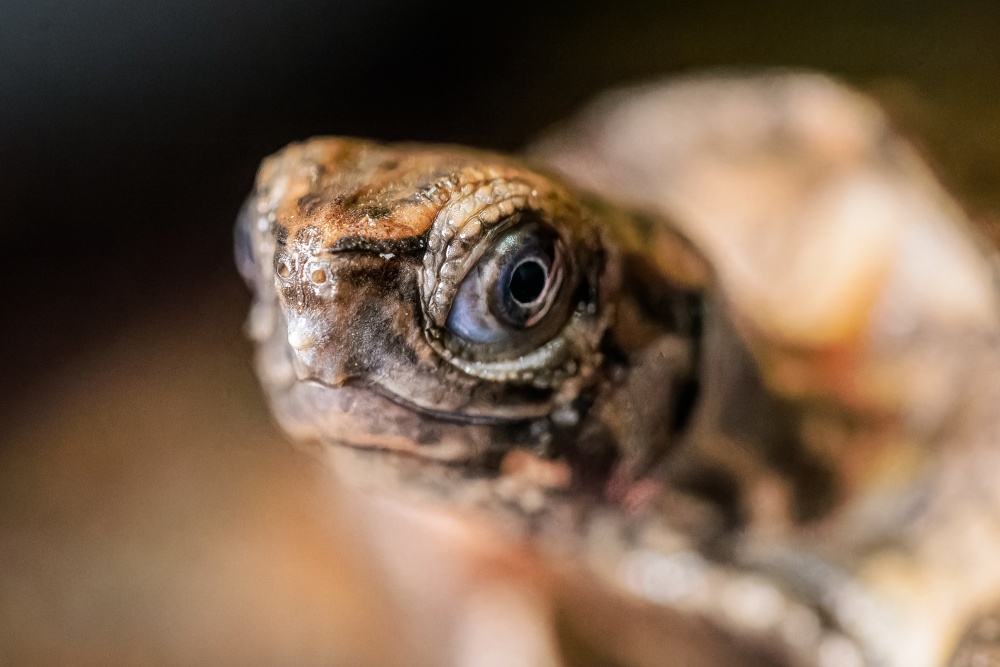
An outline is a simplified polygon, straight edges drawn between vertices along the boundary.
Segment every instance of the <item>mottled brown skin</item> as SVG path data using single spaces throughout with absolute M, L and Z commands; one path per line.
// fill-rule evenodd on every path
M 279 421 L 292 435 L 336 445 L 329 451 L 356 483 L 456 506 L 490 508 L 494 517 L 582 552 L 613 578 L 642 567 L 690 567 L 688 589 L 708 594 L 636 591 L 744 637 L 774 644 L 791 664 L 926 667 L 943 664 L 969 622 L 1000 598 L 1000 532 L 990 517 L 1000 503 L 988 472 L 995 469 L 1000 365 L 1000 306 L 996 262 L 963 227 L 962 214 L 869 102 L 820 76 L 783 74 L 668 84 L 599 104 L 535 149 L 539 163 L 460 148 L 378 144 L 334 137 L 293 145 L 265 161 L 237 228 L 240 267 L 256 297 L 248 329 L 259 345 L 258 369 Z M 469 342 L 449 316 L 470 276 L 495 276 L 481 267 L 511 233 L 550 229 L 565 273 L 545 316 L 493 343 Z

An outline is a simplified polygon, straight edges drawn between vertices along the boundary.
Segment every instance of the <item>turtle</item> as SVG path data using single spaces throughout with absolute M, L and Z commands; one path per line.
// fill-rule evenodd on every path
M 822 73 L 783 70 L 692 75 L 606 93 L 516 156 L 456 146 L 387 143 L 342 137 L 319 137 L 290 145 L 263 162 L 235 227 L 237 264 L 254 297 L 246 330 L 257 345 L 257 371 L 277 421 L 294 440 L 313 441 L 345 480 L 413 507 L 444 507 L 587 563 L 611 585 L 773 650 L 780 665 L 903 667 L 992 664 L 1000 655 L 995 608 L 1000 602 L 1000 347 L 1000 276 L 997 257 L 918 153 L 871 99 Z

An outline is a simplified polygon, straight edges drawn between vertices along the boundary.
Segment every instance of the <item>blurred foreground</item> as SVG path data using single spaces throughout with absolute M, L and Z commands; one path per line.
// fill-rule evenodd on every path
M 576 571 L 549 572 L 526 550 L 508 548 L 492 535 L 442 517 L 428 519 L 337 492 L 336 484 L 313 457 L 295 450 L 274 429 L 252 373 L 249 347 L 240 334 L 247 299 L 235 275 L 207 290 L 195 303 L 177 303 L 126 327 L 98 349 L 67 364 L 21 402 L 24 409 L 5 425 L 0 441 L 0 663 L 22 665 L 262 664 L 413 665 L 658 665 L 669 655 L 692 667 L 717 664 L 744 652 L 707 626 L 609 596 Z M 742 655 L 744 665 L 771 665 L 766 659 Z
M 309 459 L 295 454 L 272 428 L 248 365 L 249 352 L 238 336 L 244 300 L 235 281 L 201 296 L 201 303 L 180 305 L 119 333 L 97 351 L 66 366 L 47 390 L 23 402 L 24 410 L 3 429 L 0 461 L 0 662 L 6 664 L 252 664 L 402 664 L 401 644 L 381 640 L 396 623 L 339 503 L 321 487 L 321 472 Z

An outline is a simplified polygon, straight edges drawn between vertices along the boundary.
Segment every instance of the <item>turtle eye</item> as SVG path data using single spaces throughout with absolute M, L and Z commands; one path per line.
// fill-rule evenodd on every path
M 536 331 L 548 331 L 551 327 L 543 326 L 562 292 L 564 277 L 564 254 L 561 241 L 554 231 L 536 223 L 513 229 L 495 241 L 466 276 L 458 289 L 447 320 L 447 329 L 470 343 L 484 345 L 516 343 L 522 338 L 534 339 Z

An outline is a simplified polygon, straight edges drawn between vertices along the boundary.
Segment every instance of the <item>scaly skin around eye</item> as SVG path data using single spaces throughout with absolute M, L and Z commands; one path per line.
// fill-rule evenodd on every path
M 241 268 L 256 293 L 250 332 L 260 343 L 261 372 L 280 420 L 291 431 L 329 441 L 414 453 L 425 459 L 463 462 L 472 472 L 494 474 L 508 452 L 523 449 L 575 469 L 570 484 L 600 493 L 609 468 L 632 456 L 615 436 L 616 425 L 599 420 L 609 378 L 630 354 L 619 340 L 617 311 L 624 307 L 636 312 L 644 308 L 621 290 L 621 257 L 634 251 L 617 237 L 628 216 L 580 199 L 562 184 L 511 158 L 463 149 L 410 146 L 384 146 L 346 139 L 317 139 L 285 149 L 265 162 L 240 222 Z M 472 270 L 506 270 L 507 253 L 527 250 L 548 247 L 552 284 L 521 322 L 492 320 L 499 334 L 487 339 L 453 320 L 477 305 L 463 285 L 476 287 Z M 674 317 L 697 298 L 677 286 L 656 285 L 654 290 L 677 307 L 646 316 L 641 345 L 660 338 L 678 343 L 670 356 L 676 377 L 661 385 L 653 404 L 671 406 L 674 387 L 691 377 L 695 339 L 690 321 Z M 483 312 L 500 312 L 493 293 L 483 293 Z M 495 290 L 496 275 L 482 289 Z

